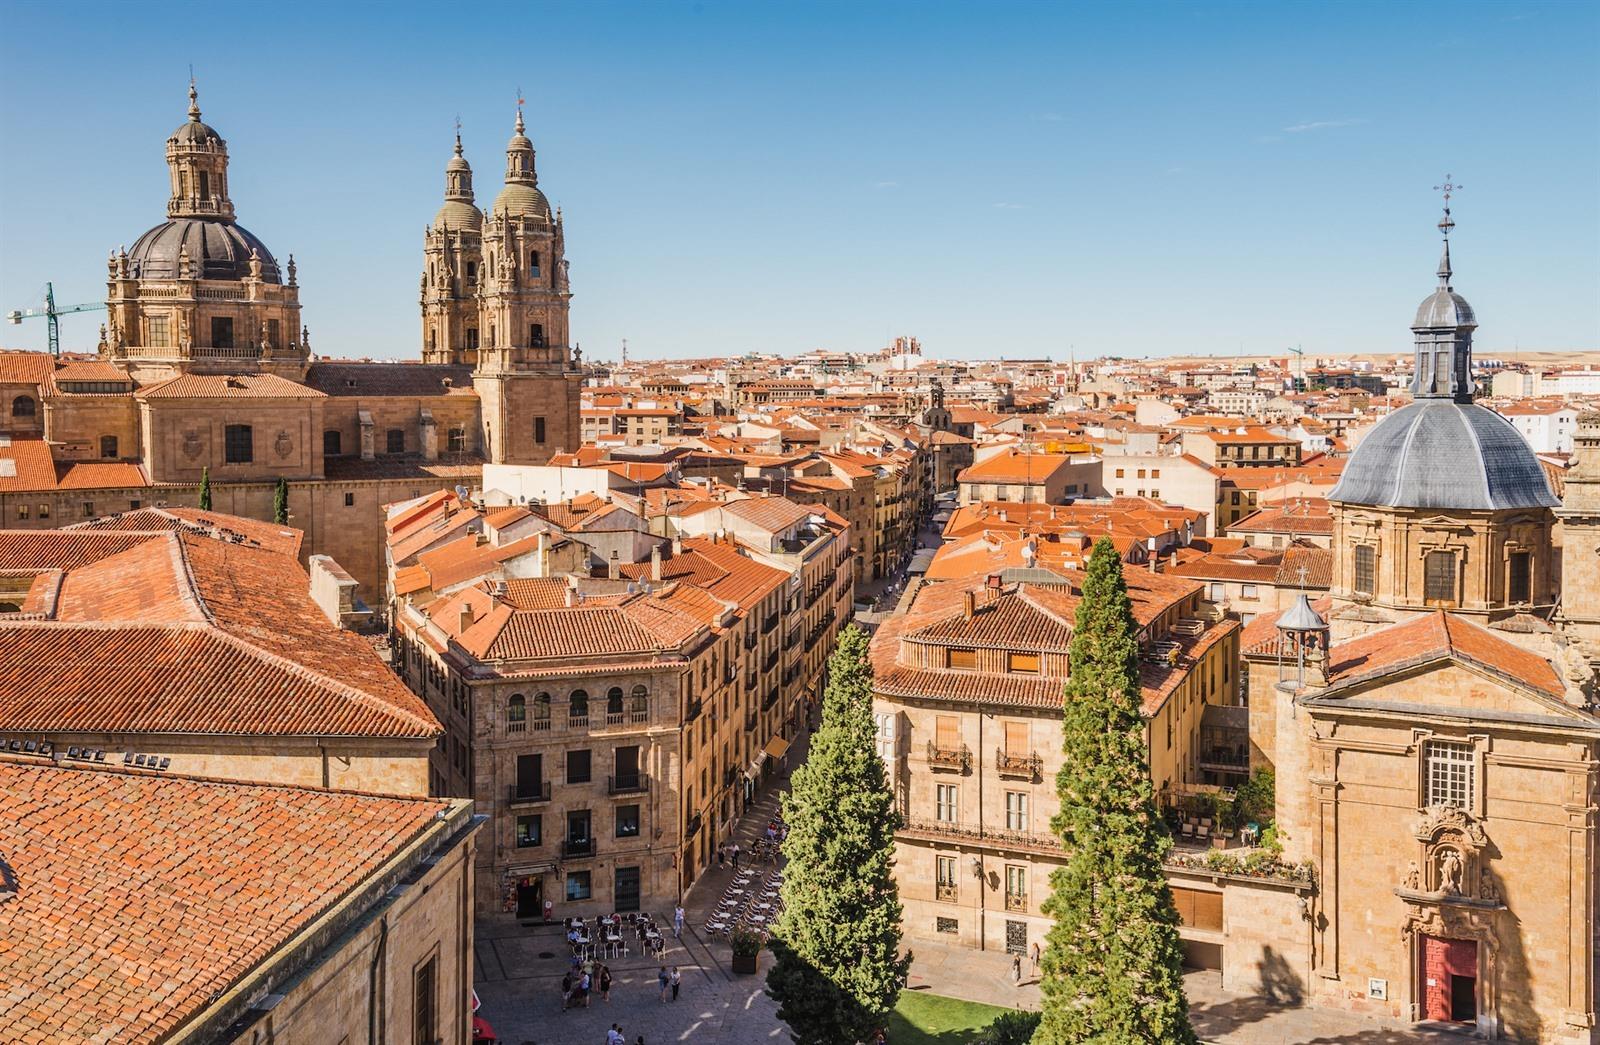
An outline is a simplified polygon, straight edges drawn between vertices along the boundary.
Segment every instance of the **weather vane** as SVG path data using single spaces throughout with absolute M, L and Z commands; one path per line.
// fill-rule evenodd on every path
M 1447 173 L 1443 184 L 1434 186 L 1434 191 L 1443 192 L 1444 208 L 1444 216 L 1438 224 L 1439 229 L 1447 237 L 1455 224 L 1451 218 L 1450 202 L 1452 195 L 1461 190 L 1463 186 L 1453 183 L 1451 174 Z

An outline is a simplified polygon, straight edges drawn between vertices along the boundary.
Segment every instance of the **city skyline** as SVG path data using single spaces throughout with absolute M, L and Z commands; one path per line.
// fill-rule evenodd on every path
M 1439 184 L 1448 172 L 1467 188 L 1455 201 L 1457 282 L 1483 316 L 1479 351 L 1600 349 L 1600 225 L 1594 195 L 1597 124 L 1594 11 L 1557 5 L 1468 5 L 1442 27 L 1419 11 L 1362 6 L 1310 9 L 1150 7 L 1136 11 L 936 8 L 823 9 L 826 20 L 795 11 L 646 7 L 542 8 L 526 64 L 488 55 L 488 33 L 341 8 L 246 20 L 216 34 L 140 9 L 7 4 L 0 133 L 19 143 L 0 162 L 0 310 L 34 307 L 47 279 L 61 304 L 104 300 L 104 254 L 160 219 L 165 182 L 160 143 L 183 118 L 190 58 L 207 120 L 228 140 L 239 221 L 300 267 L 306 320 L 319 355 L 407 359 L 421 353 L 415 299 L 424 225 L 438 206 L 457 115 L 483 208 L 495 194 L 520 89 L 544 188 L 572 228 L 573 335 L 590 358 L 616 358 L 622 337 L 636 359 L 877 348 L 902 332 L 917 335 L 931 358 L 1275 354 L 1296 343 L 1312 355 L 1407 352 L 1403 322 L 1435 267 Z M 79 60 L 60 66 L 30 44 L 70 25 Z M 64 348 L 93 350 L 94 313 L 63 321 Z M 43 322 L 5 327 L 5 347 L 43 348 Z

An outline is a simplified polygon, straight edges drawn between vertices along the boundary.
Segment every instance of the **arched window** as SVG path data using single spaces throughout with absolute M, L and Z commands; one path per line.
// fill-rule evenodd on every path
M 339 456 L 341 452 L 341 433 L 337 430 L 325 430 L 323 438 L 323 452 L 325 456 Z
M 225 463 L 251 463 L 253 459 L 253 428 L 248 425 L 227 425 L 225 429 Z
M 513 694 L 510 699 L 508 705 L 508 732 L 523 732 L 526 728 L 526 700 L 523 694 Z
M 616 724 L 621 722 L 624 714 L 624 693 L 620 687 L 612 687 L 607 694 L 607 703 L 606 712 L 608 724 Z
M 13 417 L 34 417 L 36 413 L 36 402 L 32 397 L 24 394 L 15 397 L 12 406 Z
M 587 725 L 589 713 L 588 696 L 586 691 L 580 689 L 572 692 L 569 699 L 569 717 L 571 725 Z
M 635 685 L 631 691 L 629 711 L 634 722 L 642 722 L 648 718 L 648 691 L 644 685 Z
M 538 276 L 540 273 L 540 262 L 539 253 L 536 251 L 529 254 L 529 272 L 531 276 Z
M 541 692 L 535 696 L 533 707 L 533 728 L 537 731 L 548 730 L 550 725 L 551 709 L 551 698 L 549 693 Z

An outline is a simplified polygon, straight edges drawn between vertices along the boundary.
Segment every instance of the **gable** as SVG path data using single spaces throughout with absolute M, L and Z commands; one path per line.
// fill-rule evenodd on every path
M 1597 719 L 1565 704 L 1557 692 L 1458 657 L 1442 655 L 1428 662 L 1400 665 L 1363 677 L 1356 677 L 1305 698 L 1302 703 L 1311 708 L 1361 710 L 1466 719 L 1486 723 L 1516 723 L 1600 730 Z

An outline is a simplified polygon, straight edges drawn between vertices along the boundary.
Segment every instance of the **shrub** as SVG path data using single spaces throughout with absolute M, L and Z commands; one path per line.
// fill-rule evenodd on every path
M 1029 1045 L 1042 1017 L 1042 1013 L 1034 1011 L 1014 1010 L 999 1014 L 970 1045 Z
M 764 945 L 764 940 L 761 934 L 751 930 L 741 928 L 733 931 L 729 938 L 733 955 L 740 957 L 753 957 L 759 954 Z

